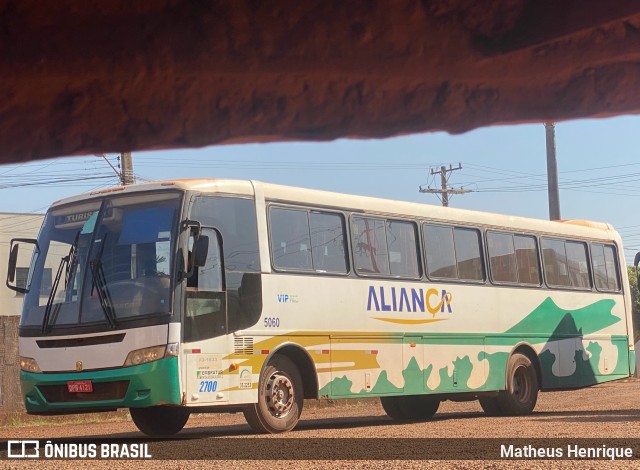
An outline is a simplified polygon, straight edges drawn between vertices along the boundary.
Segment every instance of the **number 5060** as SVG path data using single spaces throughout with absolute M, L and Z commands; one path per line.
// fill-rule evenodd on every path
M 271 328 L 278 328 L 280 325 L 280 319 L 277 317 L 265 317 L 264 320 L 264 327 Z

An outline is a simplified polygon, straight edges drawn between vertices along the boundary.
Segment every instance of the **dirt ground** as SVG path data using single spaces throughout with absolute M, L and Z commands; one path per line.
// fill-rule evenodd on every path
M 150 440 L 141 435 L 123 412 L 118 415 L 91 414 L 57 421 L 52 424 L 44 422 L 8 425 L 0 428 L 0 439 L 64 439 L 83 442 L 149 442 L 154 455 L 166 457 L 162 464 L 164 469 L 221 468 L 262 468 L 272 465 L 285 465 L 289 468 L 322 469 L 329 467 L 378 468 L 639 468 L 640 461 L 580 460 L 545 460 L 541 459 L 499 460 L 499 453 L 491 460 L 478 460 L 480 446 L 514 442 L 519 445 L 563 446 L 584 443 L 590 437 L 598 445 L 604 444 L 634 446 L 637 459 L 640 446 L 640 380 L 630 379 L 576 391 L 541 393 L 534 413 L 526 417 L 493 418 L 485 416 L 477 402 L 443 402 L 434 419 L 423 422 L 395 422 L 389 419 L 377 400 L 356 404 L 345 401 L 335 404 L 307 402 L 299 426 L 292 432 L 277 436 L 255 436 L 240 414 L 193 415 L 176 439 Z M 73 460 L 41 461 L 3 460 L 0 465 L 7 468 L 158 468 L 158 460 L 142 461 L 108 460 L 85 461 Z M 232 444 L 241 457 L 233 460 L 186 460 L 192 456 L 211 455 L 226 459 L 230 452 L 217 454 L 211 450 Z M 424 448 L 439 446 L 438 461 L 422 459 L 430 454 Z M 377 460 L 385 455 L 398 455 L 406 460 Z M 370 453 L 378 456 L 375 460 L 362 458 Z M 252 460 L 266 456 L 278 461 Z M 307 453 L 315 447 L 322 447 L 323 451 Z M 405 445 L 418 446 L 409 452 Z M 307 460 L 300 460 L 301 456 L 312 456 Z M 447 449 L 445 458 L 441 448 Z

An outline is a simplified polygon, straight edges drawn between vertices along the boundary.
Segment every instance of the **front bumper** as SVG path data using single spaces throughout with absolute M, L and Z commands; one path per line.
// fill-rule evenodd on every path
M 94 411 L 162 405 L 181 405 L 178 369 L 178 358 L 171 357 L 148 363 L 130 367 L 96 371 L 53 373 L 40 373 L 20 372 L 21 385 L 27 412 L 35 414 L 62 414 L 87 411 Z M 94 389 L 94 393 L 69 393 L 66 389 L 67 381 L 91 380 Z

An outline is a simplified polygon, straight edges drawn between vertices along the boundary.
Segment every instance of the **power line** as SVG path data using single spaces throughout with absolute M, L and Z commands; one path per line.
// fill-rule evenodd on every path
M 96 156 L 103 158 L 107 163 L 113 170 L 118 177 L 120 177 L 120 173 L 116 168 L 110 161 L 105 154 L 97 154 Z
M 208 168 L 240 168 L 249 167 L 253 169 L 279 170 L 284 169 L 308 169 L 333 171 L 337 169 L 358 171 L 369 170 L 403 170 L 420 169 L 433 164 L 425 163 L 406 162 L 384 163 L 307 161 L 293 161 L 251 160 L 220 160 L 213 157 L 203 158 L 183 158 L 179 159 L 151 157 L 137 154 L 136 161 L 143 164 L 148 161 L 152 163 L 154 168 L 159 167 L 172 168 L 176 167 L 183 168 L 187 167 Z
M 462 168 L 461 164 L 459 163 L 458 167 L 454 168 L 450 164 L 448 170 L 444 165 L 440 167 L 440 171 L 434 171 L 434 168 L 430 169 L 430 175 L 434 176 L 439 174 L 441 179 L 441 188 L 439 189 L 427 187 L 428 188 L 419 187 L 419 192 L 435 194 L 439 197 L 444 207 L 449 207 L 449 194 L 464 194 L 472 191 L 470 190 L 461 188 L 459 189 L 450 188 L 448 185 L 448 179 L 453 171 L 461 170 Z
M 0 189 L 16 188 L 21 187 L 34 186 L 45 185 L 52 186 L 61 185 L 65 185 L 64 183 L 72 182 L 76 185 L 78 185 L 78 178 L 59 178 L 49 180 L 29 182 L 23 182 L 12 184 L 0 184 Z M 112 176 L 84 176 L 82 181 L 99 179 L 112 178 Z

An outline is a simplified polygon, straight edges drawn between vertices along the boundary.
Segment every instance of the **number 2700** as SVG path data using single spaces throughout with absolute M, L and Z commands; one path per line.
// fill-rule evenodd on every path
M 200 381 L 200 385 L 199 392 L 203 393 L 206 392 L 215 392 L 217 388 L 217 381 Z

